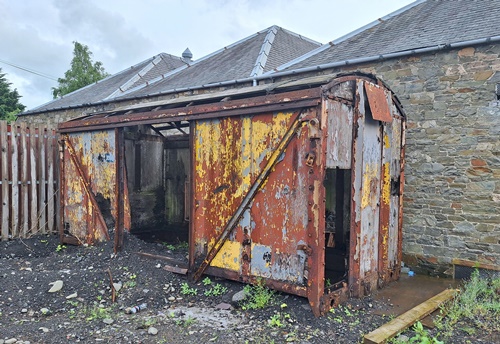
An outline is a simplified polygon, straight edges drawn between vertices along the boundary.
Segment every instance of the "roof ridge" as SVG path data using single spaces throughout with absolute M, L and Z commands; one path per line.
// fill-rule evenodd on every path
M 263 75 L 264 67 L 266 63 L 273 43 L 277 33 L 279 27 L 274 25 L 269 28 L 268 34 L 264 37 L 264 41 L 262 45 L 261 44 L 261 49 L 255 62 L 254 67 L 250 74 L 251 78 L 252 76 Z
M 209 54 L 199 59 L 192 62 L 193 63 L 188 63 L 184 66 L 179 67 L 169 72 L 151 80 L 147 83 L 142 84 L 127 90 L 121 95 L 125 95 L 129 93 L 134 92 L 141 89 L 158 82 L 183 70 L 189 67 L 197 64 L 219 54 L 223 52 L 247 41 L 271 29 L 273 26 L 253 34 L 237 41 L 216 51 Z
M 281 71 L 293 65 L 303 61 L 310 57 L 322 52 L 327 49 L 359 34 L 360 33 L 372 28 L 379 24 L 416 6 L 428 0 L 417 0 L 409 4 L 380 18 L 369 23 L 361 27 L 323 45 L 299 57 L 284 64 L 279 66 L 273 70 L 267 71 L 264 75 L 270 74 Z
M 179 59 L 181 62 L 186 63 L 182 58 L 169 54 L 161 53 L 153 57 L 152 60 L 138 72 L 134 75 L 128 80 L 120 86 L 112 93 L 107 97 L 103 100 L 111 99 L 119 95 L 124 93 L 127 89 L 143 78 L 146 74 L 167 57 L 172 58 Z

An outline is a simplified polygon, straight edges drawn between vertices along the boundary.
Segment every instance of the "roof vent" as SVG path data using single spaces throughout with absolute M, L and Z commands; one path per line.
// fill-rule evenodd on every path
M 192 62 L 192 59 L 193 55 L 189 49 L 190 48 L 186 48 L 186 50 L 182 53 L 182 57 L 184 61 L 190 63 L 188 62 Z

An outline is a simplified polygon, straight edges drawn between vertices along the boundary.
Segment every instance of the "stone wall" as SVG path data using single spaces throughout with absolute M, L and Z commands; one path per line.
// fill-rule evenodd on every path
M 500 45 L 486 45 L 454 50 L 443 50 L 436 53 L 382 61 L 375 64 L 355 66 L 321 72 L 326 73 L 358 70 L 374 74 L 382 79 L 398 95 L 408 117 L 406 156 L 403 238 L 403 260 L 419 272 L 435 275 L 451 274 L 450 266 L 453 258 L 500 266 L 500 104 L 495 93 L 495 85 L 500 82 Z

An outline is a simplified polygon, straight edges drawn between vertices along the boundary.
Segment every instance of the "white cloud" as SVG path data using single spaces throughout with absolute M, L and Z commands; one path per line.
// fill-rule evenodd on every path
M 0 34 L 2 46 L 0 60 L 29 68 L 57 78 L 63 76 L 71 61 L 74 41 L 88 45 L 95 61 L 101 61 L 108 73 L 115 73 L 161 52 L 180 56 L 187 46 L 192 51 L 195 59 L 199 58 L 272 25 L 276 25 L 323 43 L 339 37 L 412 2 L 411 0 L 276 0 L 144 0 L 140 1 L 120 0 L 26 0 L 20 1 L 0 0 Z M 57 82 L 0 63 L 0 67 L 8 79 L 23 97 L 21 101 L 30 109 L 51 100 L 51 87 L 57 86 Z

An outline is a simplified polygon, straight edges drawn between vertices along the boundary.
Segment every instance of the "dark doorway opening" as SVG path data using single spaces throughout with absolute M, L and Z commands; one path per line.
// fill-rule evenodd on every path
M 325 287 L 328 288 L 342 281 L 347 281 L 348 264 L 350 224 L 351 190 L 351 169 L 327 169 L 324 184 L 326 193 L 325 212 Z
M 189 200 L 190 160 L 189 133 L 189 122 L 173 122 L 155 125 L 143 125 L 128 127 L 125 134 L 127 179 L 129 195 L 131 218 L 131 225 L 130 232 L 145 241 L 176 245 L 188 243 L 189 223 Z

